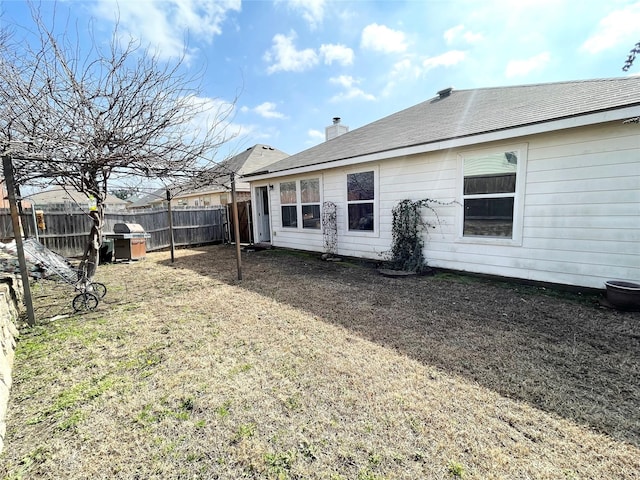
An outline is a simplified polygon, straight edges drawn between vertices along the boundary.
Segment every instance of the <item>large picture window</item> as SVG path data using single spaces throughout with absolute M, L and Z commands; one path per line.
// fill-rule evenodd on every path
M 374 210 L 375 192 L 374 171 L 366 171 L 347 175 L 347 194 L 348 226 L 349 230 L 356 231 L 374 231 Z
M 305 229 L 313 229 L 318 230 L 321 228 L 320 195 L 320 181 L 319 178 L 305 179 L 280 183 L 280 199 L 282 215 L 282 227 L 297 228 L 301 225 Z
M 464 157 L 463 162 L 464 179 L 463 190 L 463 204 L 464 208 L 463 237 L 484 237 L 513 238 L 514 212 L 516 193 L 516 179 L 519 154 L 516 150 Z
M 280 198 L 282 217 L 282 227 L 297 228 L 297 198 L 296 181 L 291 181 L 289 182 L 284 182 L 280 183 Z

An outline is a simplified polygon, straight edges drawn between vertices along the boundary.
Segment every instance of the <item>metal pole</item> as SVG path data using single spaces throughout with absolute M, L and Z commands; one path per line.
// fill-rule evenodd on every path
M 239 224 L 237 202 L 236 195 L 235 174 L 231 172 L 231 186 L 232 208 L 233 212 L 234 234 L 235 238 L 236 250 L 237 270 L 238 280 L 242 280 L 241 253 Z
M 20 220 L 17 206 L 13 167 L 11 157 L 7 155 L 3 155 L 3 168 L 9 203 L 15 241 L 24 293 L 24 301 L 27 311 L 27 322 L 29 326 L 35 326 L 35 316 L 32 299 L 26 261 L 24 253 L 24 248 L 20 225 Z
M 34 231 L 34 235 L 37 241 L 39 242 L 39 235 L 37 219 L 35 208 L 35 205 L 32 204 L 31 208 L 33 225 Z
M 175 259 L 175 250 L 174 235 L 173 222 L 172 211 L 170 190 L 167 187 L 166 192 L 166 196 L 168 208 L 168 221 L 169 227 L 170 243 L 171 263 L 174 263 Z

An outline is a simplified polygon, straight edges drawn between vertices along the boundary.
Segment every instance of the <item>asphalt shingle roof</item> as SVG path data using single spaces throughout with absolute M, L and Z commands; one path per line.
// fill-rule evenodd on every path
M 240 176 L 258 170 L 264 170 L 267 166 L 288 156 L 288 154 L 268 145 L 260 144 L 256 144 L 242 152 L 221 162 L 210 170 L 216 181 L 212 180 L 209 184 L 190 189 L 186 186 L 179 190 L 179 195 L 198 193 L 208 193 L 226 191 L 231 186 L 230 173 L 233 172 Z M 130 208 L 138 208 L 148 206 L 165 200 L 166 196 L 166 188 L 160 188 L 131 204 Z
M 407 147 L 454 139 L 568 118 L 634 105 L 640 105 L 640 76 L 627 77 L 462 90 L 454 90 L 444 98 L 436 97 L 366 125 L 268 166 L 262 173 L 280 172 L 289 169 L 319 164 Z
M 87 205 L 88 197 L 85 193 L 78 192 L 71 186 L 61 187 L 57 186 L 50 189 L 33 194 L 26 198 L 36 205 L 61 204 L 68 202 L 73 203 L 77 203 L 81 205 Z M 130 202 L 121 199 L 110 194 L 107 195 L 104 203 L 108 205 L 126 205 Z
M 233 172 L 237 175 L 240 176 L 256 171 L 264 170 L 269 165 L 274 163 L 288 156 L 288 154 L 268 145 L 261 144 L 257 144 L 232 157 L 221 162 L 211 170 L 217 177 L 212 185 L 206 185 L 190 190 L 186 190 L 182 193 L 224 191 L 230 187 L 231 181 L 230 173 Z

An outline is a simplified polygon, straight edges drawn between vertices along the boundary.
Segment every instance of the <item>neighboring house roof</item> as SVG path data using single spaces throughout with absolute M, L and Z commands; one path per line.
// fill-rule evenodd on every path
M 151 193 L 144 196 L 130 203 L 128 206 L 129 209 L 141 208 L 148 207 L 152 205 L 160 203 L 166 200 L 166 188 L 162 187 L 155 190 Z
M 88 202 L 88 196 L 85 194 L 77 191 L 71 186 L 65 188 L 57 187 L 34 194 L 28 196 L 28 198 L 35 206 L 51 204 L 63 204 L 67 203 L 78 204 L 81 206 L 86 206 Z M 121 199 L 110 194 L 107 194 L 104 204 L 109 205 L 126 206 L 129 202 Z
M 191 190 L 185 190 L 181 195 L 177 195 L 176 199 L 182 195 L 191 195 L 195 193 L 210 193 L 228 191 L 231 183 L 230 174 L 232 172 L 239 176 L 246 175 L 256 171 L 260 171 L 277 162 L 289 156 L 288 154 L 268 145 L 261 144 L 257 144 L 252 147 L 248 148 L 243 152 L 221 162 L 211 170 L 215 174 L 219 174 L 215 181 L 215 185 L 207 185 Z
M 240 175 L 246 174 L 261 170 L 268 166 L 289 156 L 288 154 L 268 145 L 258 144 L 252 147 L 222 163 L 226 169 L 231 170 Z
M 325 163 L 382 153 L 404 148 L 438 143 L 534 125 L 627 107 L 640 105 L 640 76 L 614 78 L 464 90 L 442 90 L 436 97 L 349 132 L 273 164 L 261 171 L 254 172 L 254 176 L 305 167 L 316 166 L 321 169 Z
M 211 169 L 211 177 L 215 177 L 214 183 L 190 189 L 183 189 L 178 193 L 174 195 L 174 198 L 179 198 L 197 195 L 221 192 L 225 192 L 230 190 L 230 173 L 233 172 L 240 176 L 245 175 L 257 170 L 263 170 L 269 165 L 289 156 L 288 154 L 268 145 L 261 144 L 257 144 L 242 152 L 221 162 Z M 138 208 L 155 204 L 166 200 L 166 188 L 161 188 L 131 204 L 129 208 Z

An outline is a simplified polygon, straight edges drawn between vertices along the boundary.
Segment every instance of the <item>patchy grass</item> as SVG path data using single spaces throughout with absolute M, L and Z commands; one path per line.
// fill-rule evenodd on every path
M 631 479 L 640 477 L 640 312 L 616 312 L 600 308 L 593 299 L 450 275 L 396 279 L 379 276 L 368 264 L 321 262 L 316 255 L 279 250 L 243 253 L 243 281 L 237 281 L 233 247 L 217 246 L 178 251 L 173 265 L 167 252 L 149 254 L 145 261 L 100 266 L 99 278 L 110 290 L 95 312 L 71 316 L 72 288 L 43 282 L 34 287 L 38 319 L 69 315 L 22 331 L 16 355 L 4 453 L 0 457 L 0 479 L 169 478 L 378 480 L 427 478 L 432 479 Z

